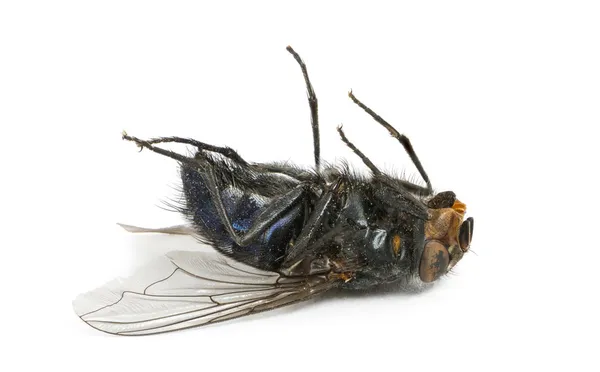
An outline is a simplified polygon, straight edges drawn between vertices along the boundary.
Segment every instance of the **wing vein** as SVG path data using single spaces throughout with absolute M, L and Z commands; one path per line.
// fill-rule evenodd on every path
M 102 287 L 80 296 L 74 302 L 75 311 L 86 312 L 78 316 L 90 326 L 104 332 L 121 335 L 137 335 L 161 333 L 216 323 L 285 306 L 308 299 L 335 286 L 336 281 L 329 276 L 317 275 L 302 277 L 289 277 L 280 273 L 261 270 L 226 257 L 197 252 L 173 251 L 166 256 L 140 269 L 129 278 L 115 280 Z
M 170 275 L 160 280 L 154 282 L 150 284 L 144 289 L 143 294 L 146 294 L 146 291 L 152 286 L 156 284 L 164 281 L 167 280 L 173 276 L 179 269 L 180 268 L 176 268 Z
M 264 276 L 262 277 L 270 278 L 273 276 L 271 275 L 267 275 L 253 272 L 245 271 L 237 267 L 233 266 L 226 261 L 225 260 L 225 265 L 233 269 L 246 274 L 253 275 Z M 278 274 L 276 275 L 280 276 L 282 275 Z
M 184 320 L 168 324 L 167 326 L 163 325 L 144 329 L 143 331 L 148 331 L 156 329 L 164 328 L 168 326 L 171 326 L 183 323 L 192 321 L 203 318 L 207 316 L 214 315 L 220 311 L 216 311 L 211 313 L 205 314 L 199 316 Z M 261 300 L 250 300 L 231 307 L 226 310 L 228 310 L 237 308 L 253 302 L 259 301 Z M 125 334 L 139 332 L 139 330 L 135 330 L 133 331 L 128 331 L 118 332 L 118 334 Z M 114 324 L 127 324 L 129 323 L 111 322 L 109 323 Z M 215 305 L 209 308 L 215 307 L 219 307 L 221 305 Z M 176 315 L 186 314 L 191 312 L 184 313 L 180 313 Z M 155 318 L 158 319 L 160 318 Z
M 262 286 L 268 287 L 272 286 L 272 284 L 252 283 L 253 284 L 238 282 L 220 280 L 212 278 L 204 277 L 198 275 L 190 272 L 182 268 L 175 263 L 173 262 L 174 265 L 182 271 L 194 277 L 205 280 L 220 283 L 239 285 L 243 285 Z

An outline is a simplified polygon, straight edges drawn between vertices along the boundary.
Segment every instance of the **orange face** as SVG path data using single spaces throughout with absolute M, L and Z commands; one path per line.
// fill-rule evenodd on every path
M 436 280 L 443 275 L 455 265 L 469 248 L 473 229 L 473 217 L 468 218 L 463 222 L 464 216 L 466 212 L 466 205 L 458 200 L 455 199 L 451 207 L 443 208 L 428 208 L 429 218 L 425 225 L 425 247 L 421 259 L 419 271 L 421 279 L 425 282 L 431 282 Z

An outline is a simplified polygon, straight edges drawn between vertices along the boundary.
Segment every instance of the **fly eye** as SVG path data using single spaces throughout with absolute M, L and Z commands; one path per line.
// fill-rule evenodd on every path
M 434 209 L 447 208 L 451 208 L 454 204 L 456 200 L 456 194 L 451 191 L 445 191 L 437 194 L 431 199 L 427 203 L 428 208 Z
M 471 217 L 469 217 L 461 224 L 458 237 L 460 247 L 463 252 L 466 252 L 469 248 L 472 237 L 474 225 L 474 219 Z
M 401 247 L 401 239 L 399 235 L 394 235 L 392 239 L 392 247 L 395 255 L 397 256 L 399 251 Z
M 447 272 L 448 265 L 450 260 L 448 251 L 442 243 L 433 240 L 426 243 L 420 262 L 419 274 L 422 281 L 428 283 L 434 281 Z

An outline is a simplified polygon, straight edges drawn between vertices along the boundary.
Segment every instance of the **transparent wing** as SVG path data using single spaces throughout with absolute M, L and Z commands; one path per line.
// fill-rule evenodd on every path
M 159 233 L 181 235 L 193 235 L 198 234 L 191 225 L 180 225 L 172 226 L 161 228 L 147 228 L 130 225 L 118 223 L 117 224 L 125 230 L 132 233 Z
M 127 279 L 116 279 L 97 289 L 80 295 L 73 302 L 74 311 L 85 322 L 96 329 L 113 334 L 126 335 L 141 335 L 166 332 L 213 323 L 279 307 L 306 299 L 333 287 L 335 283 L 322 274 L 301 278 L 285 277 L 277 273 L 259 270 L 211 252 L 174 251 L 142 268 Z

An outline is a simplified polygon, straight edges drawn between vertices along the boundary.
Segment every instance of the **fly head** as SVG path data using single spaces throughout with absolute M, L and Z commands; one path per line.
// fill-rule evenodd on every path
M 446 273 L 461 260 L 464 254 L 468 251 L 473 233 L 474 221 L 472 217 L 465 219 L 466 205 L 458 200 L 454 192 L 446 191 L 437 194 L 427 202 L 429 218 L 425 225 L 425 247 L 420 261 L 419 272 L 420 278 L 425 282 L 433 282 Z

